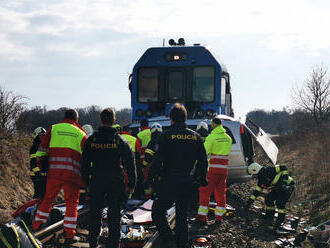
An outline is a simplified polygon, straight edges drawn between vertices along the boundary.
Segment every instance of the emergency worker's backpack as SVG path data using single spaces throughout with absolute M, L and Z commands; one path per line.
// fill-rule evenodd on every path
M 22 219 L 18 219 L 6 224 L 0 225 L 0 247 L 7 248 L 42 248 L 42 246 L 40 242 L 36 239 L 28 227 Z

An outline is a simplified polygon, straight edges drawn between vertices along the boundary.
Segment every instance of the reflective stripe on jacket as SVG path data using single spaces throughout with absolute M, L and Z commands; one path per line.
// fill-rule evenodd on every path
M 229 135 L 227 135 L 225 130 L 221 124 L 212 130 L 211 134 L 206 137 L 204 144 L 206 151 L 209 156 L 209 172 L 215 174 L 228 174 L 229 155 L 231 150 L 232 140 Z
M 70 182 L 74 183 L 80 186 L 84 186 L 84 184 L 81 175 L 81 158 L 82 150 L 84 143 L 87 138 L 86 133 L 81 129 L 79 125 L 72 121 L 66 120 L 64 122 L 52 125 L 51 129 L 47 132 L 41 144 L 37 153 L 37 158 L 48 155 L 49 156 L 49 160 L 48 177 Z

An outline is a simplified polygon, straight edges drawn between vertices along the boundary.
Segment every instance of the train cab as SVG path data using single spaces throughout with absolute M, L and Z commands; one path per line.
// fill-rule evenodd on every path
M 146 118 L 162 116 L 167 116 L 170 108 L 175 102 L 183 103 L 186 107 L 190 119 L 212 118 L 215 114 L 223 114 L 233 116 L 231 98 L 230 77 L 225 66 L 215 58 L 207 48 L 198 44 L 191 46 L 180 45 L 180 41 L 178 44 L 167 47 L 159 47 L 149 48 L 142 56 L 135 65 L 129 81 L 129 86 L 131 93 L 132 117 L 133 122 Z

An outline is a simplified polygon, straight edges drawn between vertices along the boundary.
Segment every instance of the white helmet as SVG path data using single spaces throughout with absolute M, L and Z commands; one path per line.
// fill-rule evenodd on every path
M 162 125 L 156 122 L 152 124 L 151 128 L 151 132 L 153 133 L 157 131 L 158 132 L 162 132 Z
M 94 131 L 92 126 L 88 124 L 86 124 L 82 126 L 83 129 L 89 137 L 90 136 L 92 135 Z
M 42 127 L 39 127 L 35 128 L 35 129 L 33 133 L 33 137 L 35 138 L 39 135 L 46 133 L 46 130 Z
M 262 167 L 260 164 L 256 163 L 253 163 L 249 165 L 248 168 L 248 173 L 252 175 L 258 174 Z
M 200 130 L 202 128 L 208 131 L 208 126 L 206 122 L 202 121 L 197 125 L 196 131 Z

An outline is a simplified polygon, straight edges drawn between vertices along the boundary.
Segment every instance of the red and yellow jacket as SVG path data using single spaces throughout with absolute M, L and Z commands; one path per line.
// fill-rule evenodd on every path
M 45 135 L 39 147 L 36 155 L 37 157 L 37 163 L 40 168 L 46 170 L 41 163 L 43 157 L 48 156 L 48 178 L 59 179 L 63 181 L 74 183 L 82 187 L 84 186 L 81 174 L 81 156 L 84 144 L 87 138 L 85 131 L 81 128 L 79 124 L 66 118 L 63 122 L 52 125 Z
M 231 150 L 232 140 L 229 135 L 227 135 L 225 130 L 221 124 L 212 130 L 211 134 L 207 136 L 204 143 L 205 149 L 209 158 L 209 173 L 216 174 L 228 174 L 229 156 Z
M 143 130 L 137 134 L 137 137 L 140 139 L 142 147 L 142 150 L 140 158 L 143 160 L 145 157 L 145 150 L 146 150 L 149 143 L 151 139 L 151 131 L 149 127 L 145 127 L 141 129 Z
M 128 132 L 123 131 L 120 135 L 128 142 L 132 150 L 135 154 L 138 153 L 140 154 L 141 152 L 141 143 L 139 139 L 133 136 Z

